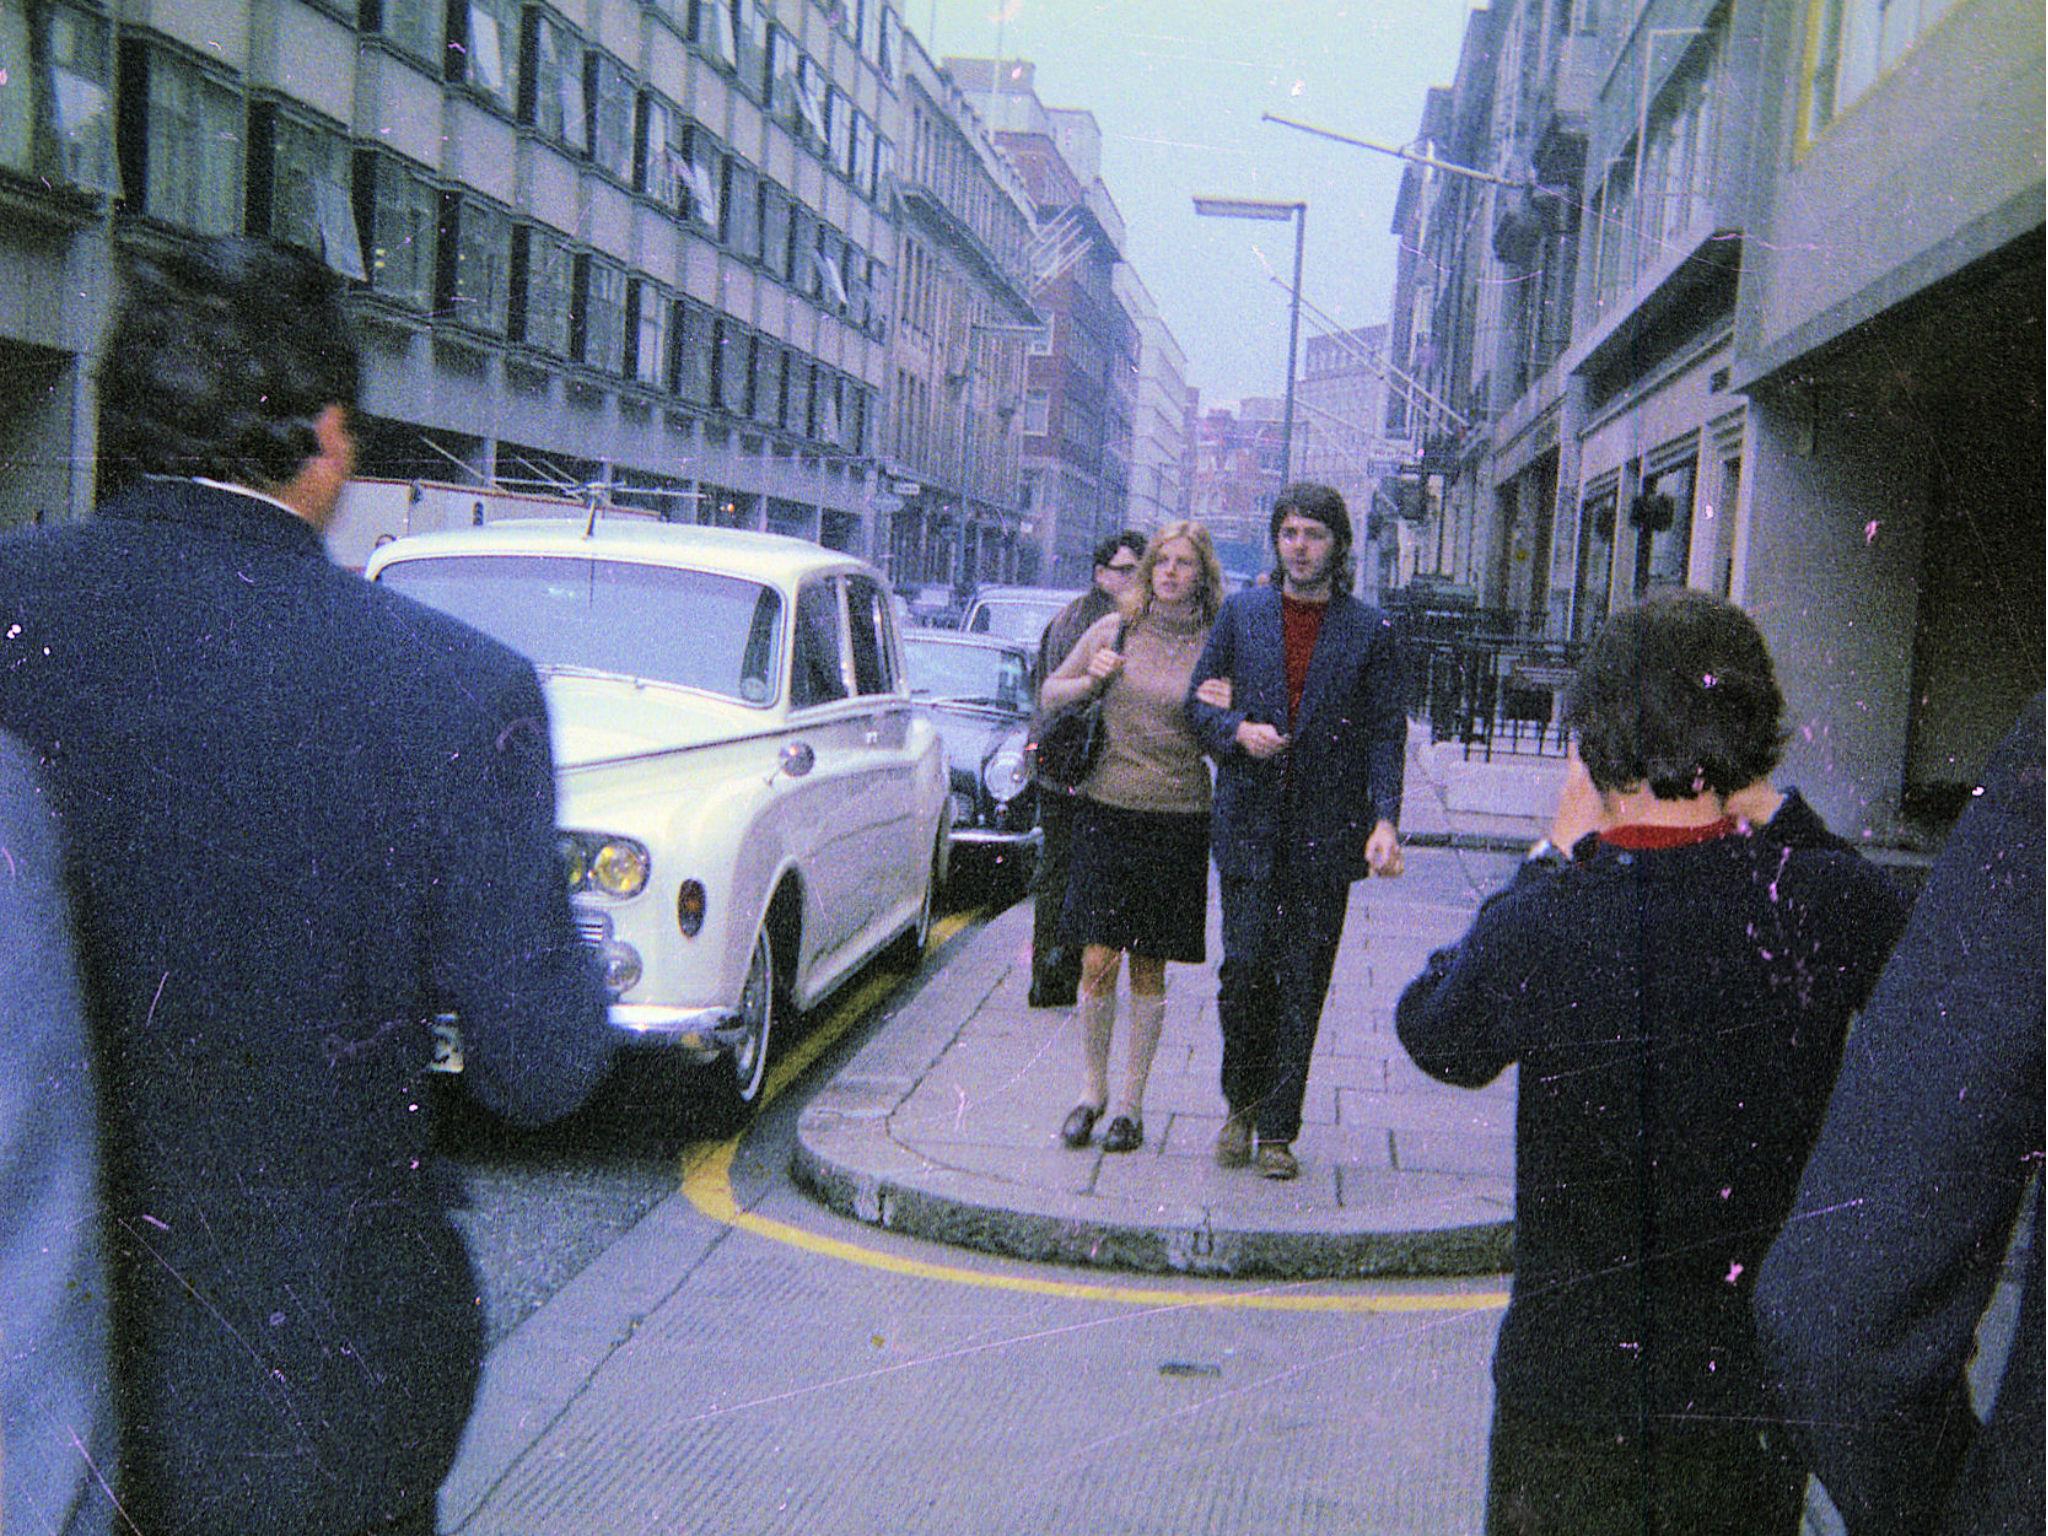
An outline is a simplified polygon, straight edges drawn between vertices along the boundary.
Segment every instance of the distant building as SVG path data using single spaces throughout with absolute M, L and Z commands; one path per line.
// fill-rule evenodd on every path
M 1187 438 L 1185 356 L 1148 292 L 1128 262 L 1117 267 L 1113 286 L 1127 314 L 1133 319 L 1138 337 L 1127 524 L 1149 530 L 1186 515 L 1188 492 L 1186 481 Z
M 1024 563 L 1022 447 L 1026 348 L 1044 323 L 1030 300 L 1029 249 L 1034 231 L 1031 198 L 1020 176 L 963 94 L 907 33 L 903 47 L 902 154 L 897 189 L 899 231 L 887 429 L 879 448 L 888 473 L 888 501 L 904 503 L 887 516 L 886 564 L 896 584 L 948 583 L 964 591 L 978 582 L 1012 580 Z
M 1247 578 L 1270 565 L 1269 530 L 1272 505 L 1283 485 L 1283 403 L 1277 399 L 1246 399 L 1236 409 L 1211 407 L 1200 415 L 1197 430 L 1196 466 L 1191 490 L 1193 518 L 1207 525 L 1227 569 Z
M 1353 518 L 1358 544 L 1361 595 L 1370 595 L 1400 575 L 1403 500 L 1401 477 L 1414 453 L 1409 441 L 1389 437 L 1387 426 L 1392 377 L 1387 356 L 1388 325 L 1381 324 L 1309 337 L 1295 390 L 1294 463 L 1289 479 L 1323 482 L 1341 492 Z
M 1124 240 L 1123 221 L 1099 175 L 1099 130 L 1088 112 L 1048 108 L 1036 97 L 1029 61 L 948 58 L 944 69 L 997 133 L 998 143 L 1021 172 L 1035 205 L 1038 227 L 1033 252 L 1033 299 L 1048 321 L 1047 338 L 1030 357 L 1024 411 L 1023 472 L 1030 501 L 1029 536 L 1035 580 L 1081 586 L 1090 578 L 1093 545 L 1128 516 L 1131 442 L 1136 393 L 1137 332 L 1113 291 Z

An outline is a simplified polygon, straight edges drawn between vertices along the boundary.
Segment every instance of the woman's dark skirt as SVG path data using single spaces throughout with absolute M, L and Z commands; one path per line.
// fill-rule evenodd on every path
M 1082 796 L 1076 798 L 1071 841 L 1071 871 L 1061 918 L 1061 937 L 1066 943 L 1099 945 L 1150 958 L 1197 964 L 1205 959 L 1209 850 L 1209 814 L 1152 812 L 1112 807 Z

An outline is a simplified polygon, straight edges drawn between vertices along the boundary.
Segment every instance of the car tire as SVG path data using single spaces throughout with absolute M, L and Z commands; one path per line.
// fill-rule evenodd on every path
M 785 1009 L 773 941 L 768 923 L 764 921 L 754 943 L 739 1006 L 741 1019 L 749 1027 L 739 1047 L 705 1070 L 711 1079 L 706 1112 L 712 1131 L 729 1135 L 749 1122 L 764 1092 L 769 1059 Z
M 942 827 L 934 843 L 922 900 L 915 922 L 891 945 L 890 960 L 913 968 L 920 963 L 931 934 L 945 876 L 945 831 Z

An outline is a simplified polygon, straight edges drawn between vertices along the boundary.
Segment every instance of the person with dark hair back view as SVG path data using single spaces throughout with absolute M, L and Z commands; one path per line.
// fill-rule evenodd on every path
M 1397 1004 L 1397 1033 L 1418 1067 L 1445 1082 L 1474 1088 L 1519 1065 L 1513 1291 L 1497 1344 L 1486 1528 L 1490 1533 L 1794 1535 L 1800 1525 L 1806 1469 L 1770 1430 L 1775 1406 L 1749 1313 L 1762 1254 L 1785 1219 L 1829 1096 L 1850 1018 L 1865 1000 L 1904 922 L 1904 900 L 1881 873 L 1816 827 L 1745 823 L 1728 805 L 1766 781 L 1782 750 L 1782 699 L 1762 636 L 1741 609 L 1698 591 L 1665 591 L 1611 617 L 1594 641 L 1567 696 L 1566 722 L 1577 738 L 1553 825 L 1508 885 L 1484 904 L 1463 939 L 1432 956 Z
M 532 666 L 494 641 L 329 563 L 320 536 L 351 470 L 359 364 L 339 280 L 301 252 L 235 239 L 136 265 L 101 375 L 103 479 L 124 487 L 86 521 L 0 541 L 0 723 L 36 756 L 63 831 L 100 1100 L 124 1530 L 293 1535 L 432 1532 L 436 1497 L 469 1413 L 483 1353 L 476 1284 L 428 1144 L 435 1017 L 459 1015 L 470 1096 L 523 1123 L 566 1114 L 600 1081 L 611 1056 L 600 976 L 573 928 L 554 843 L 552 766 L 545 707 Z
M 1027 1003 L 1033 1007 L 1070 1007 L 1075 1004 L 1082 962 L 1079 946 L 1062 943 L 1059 929 L 1069 881 L 1076 792 L 1041 782 L 1037 793 L 1041 842 L 1032 880 L 1034 905 L 1031 976 Z M 1041 638 L 1031 677 L 1034 703 L 1040 707 L 1031 727 L 1034 741 L 1047 716 L 1039 697 L 1045 682 L 1091 625 L 1117 610 L 1147 549 L 1146 535 L 1128 529 L 1100 540 L 1094 551 L 1092 584 L 1049 622 Z

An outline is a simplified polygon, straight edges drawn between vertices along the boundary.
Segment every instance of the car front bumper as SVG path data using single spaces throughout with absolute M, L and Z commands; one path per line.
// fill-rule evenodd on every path
M 744 1037 L 745 1029 L 736 1010 L 725 1008 L 679 1008 L 654 1003 L 611 1003 L 607 1022 L 623 1043 L 681 1053 L 707 1063 L 729 1053 Z

